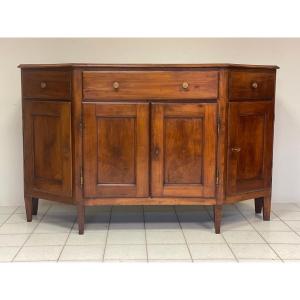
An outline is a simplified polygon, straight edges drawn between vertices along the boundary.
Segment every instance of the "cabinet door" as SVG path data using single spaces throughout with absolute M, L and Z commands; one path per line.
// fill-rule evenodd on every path
M 149 183 L 148 179 L 149 143 L 149 104 L 138 103 L 134 104 L 130 103 L 126 104 L 102 103 L 93 104 L 87 102 L 83 107 L 84 129 L 83 134 L 84 176 L 84 195 L 87 197 L 144 197 L 148 196 L 148 189 Z
M 42 192 L 50 195 L 67 196 L 72 196 L 72 164 L 71 141 L 71 121 L 70 112 L 71 108 L 70 103 L 61 102 L 29 101 L 25 100 L 23 106 L 24 153 L 25 193 L 30 195 Z
M 230 103 L 229 110 L 229 127 L 228 160 L 228 182 L 227 184 L 228 194 L 234 194 L 259 190 L 270 187 L 271 183 L 272 157 L 273 131 L 274 103 L 266 102 L 238 103 Z
M 166 104 L 154 103 L 152 107 L 152 165 L 151 192 L 152 196 L 171 197 L 212 197 L 215 195 L 216 173 L 216 145 L 217 135 L 216 112 L 216 104 Z

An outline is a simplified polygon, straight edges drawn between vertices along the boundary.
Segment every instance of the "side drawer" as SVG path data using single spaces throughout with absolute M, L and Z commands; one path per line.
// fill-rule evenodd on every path
M 218 96 L 218 71 L 128 71 L 83 71 L 83 98 L 86 100 L 126 100 L 155 99 L 216 99 Z
M 26 70 L 22 72 L 22 89 L 24 98 L 39 99 L 46 99 L 67 100 L 71 99 L 71 73 L 64 71 L 52 71 Z
M 253 99 L 264 100 L 269 100 L 273 99 L 275 90 L 275 72 L 269 72 L 247 71 L 231 71 L 229 79 L 229 98 L 231 101 L 238 100 L 249 100 Z

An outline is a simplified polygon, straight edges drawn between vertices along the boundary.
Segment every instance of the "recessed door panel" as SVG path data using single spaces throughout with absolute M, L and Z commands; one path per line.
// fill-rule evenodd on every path
M 40 192 L 55 195 L 72 196 L 72 164 L 71 141 L 71 108 L 70 103 L 62 102 L 27 101 L 23 103 L 24 115 L 24 152 L 25 176 L 25 193 L 31 194 Z
M 216 113 L 216 104 L 169 104 L 153 103 L 152 108 L 152 167 L 151 192 L 152 196 L 167 197 L 213 197 L 215 193 L 216 175 L 215 171 L 216 165 L 216 142 L 217 136 Z
M 258 102 L 256 103 L 231 103 L 229 110 L 229 144 L 228 155 L 228 181 L 227 185 L 229 194 L 233 194 L 261 190 L 270 187 L 271 183 L 272 154 L 273 134 L 273 122 L 274 108 L 273 103 Z
M 143 197 L 148 196 L 148 188 L 149 184 L 148 180 L 149 142 L 149 105 L 141 103 L 135 104 L 116 104 L 112 103 L 106 104 L 100 103 L 96 104 L 88 103 L 83 105 L 84 121 L 83 141 L 84 161 L 84 193 L 86 197 Z

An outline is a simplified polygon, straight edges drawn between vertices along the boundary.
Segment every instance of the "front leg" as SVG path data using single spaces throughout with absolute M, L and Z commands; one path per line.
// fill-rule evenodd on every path
M 80 203 L 81 204 L 77 204 L 77 219 L 79 234 L 83 234 L 84 232 L 85 215 L 85 207 L 84 205 Z
M 222 205 L 215 205 L 214 208 L 214 221 L 215 233 L 218 234 L 220 233 L 221 222 L 222 214 Z

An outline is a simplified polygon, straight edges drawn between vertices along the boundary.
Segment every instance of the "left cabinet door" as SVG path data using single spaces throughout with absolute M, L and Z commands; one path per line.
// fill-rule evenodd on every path
M 23 122 L 24 144 L 24 162 L 25 194 L 38 196 L 49 195 L 53 195 L 66 197 L 65 202 L 71 201 L 72 191 L 72 161 L 71 138 L 71 104 L 66 102 L 34 101 L 25 100 L 23 104 Z
M 83 135 L 83 154 L 84 196 L 93 198 L 102 197 L 147 197 L 149 188 L 149 104 L 143 103 L 83 103 L 83 120 L 84 124 Z

